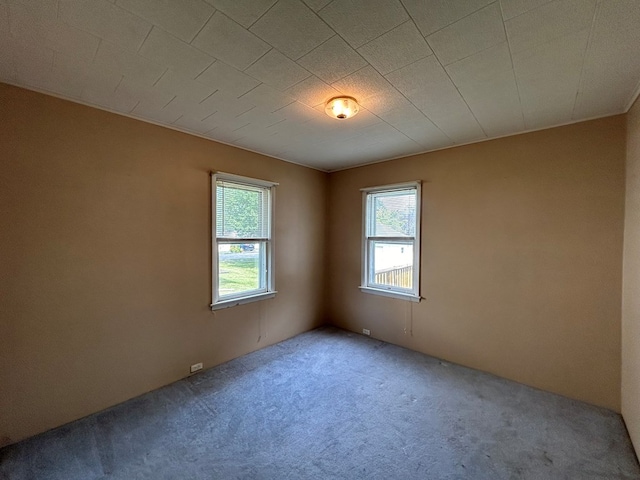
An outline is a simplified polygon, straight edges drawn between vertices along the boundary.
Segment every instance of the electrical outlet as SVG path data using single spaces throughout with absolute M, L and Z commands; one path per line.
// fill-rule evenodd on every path
M 371 333 L 369 329 L 364 329 L 363 327 L 362 333 L 365 335 L 370 336 Z
M 191 365 L 190 370 L 191 373 L 193 373 L 202 369 L 203 367 L 203 363 L 201 362 L 199 363 L 198 363 Z

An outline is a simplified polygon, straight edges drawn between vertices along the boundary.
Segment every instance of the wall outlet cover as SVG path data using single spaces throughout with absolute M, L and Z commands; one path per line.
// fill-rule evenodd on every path
M 191 373 L 193 373 L 202 369 L 203 367 L 203 363 L 201 362 L 199 363 L 198 363 L 191 365 L 190 370 Z
M 365 335 L 369 336 L 371 333 L 369 329 L 367 329 L 363 328 L 362 333 Z

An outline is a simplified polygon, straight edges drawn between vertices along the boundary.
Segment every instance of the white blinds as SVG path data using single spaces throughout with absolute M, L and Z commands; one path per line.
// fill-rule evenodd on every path
M 268 239 L 270 235 L 269 228 L 269 216 L 270 188 L 248 185 L 225 180 L 217 180 L 216 185 L 216 237 L 222 239 Z
M 414 237 L 416 225 L 416 188 L 407 188 L 407 189 L 373 193 L 369 194 L 369 206 L 370 212 L 367 236 L 372 237 Z

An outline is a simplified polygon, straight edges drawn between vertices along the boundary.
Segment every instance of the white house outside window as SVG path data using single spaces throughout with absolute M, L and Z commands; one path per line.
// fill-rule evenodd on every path
M 213 225 L 212 274 L 212 309 L 224 308 L 274 296 L 272 223 L 275 183 L 223 173 L 212 174 L 212 221 Z
M 419 290 L 420 242 L 420 182 L 413 182 L 401 184 L 384 186 L 363 189 L 363 209 L 364 213 L 363 224 L 363 240 L 362 283 L 360 288 L 365 292 L 405 299 L 418 302 L 420 298 Z

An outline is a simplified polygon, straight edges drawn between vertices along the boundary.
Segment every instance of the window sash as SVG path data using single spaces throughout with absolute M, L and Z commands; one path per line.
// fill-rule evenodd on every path
M 378 239 L 368 238 L 369 263 L 368 268 L 368 280 L 367 285 L 372 287 L 381 289 L 399 291 L 411 294 L 414 290 L 414 284 L 413 271 L 415 262 L 413 255 L 415 247 L 415 241 L 412 239 L 406 239 L 391 241 L 387 239 Z M 407 265 L 394 265 L 380 272 L 376 272 L 375 265 L 376 258 L 375 249 L 377 243 L 383 243 L 387 245 L 405 245 L 410 248 L 412 255 L 412 262 Z M 402 271 L 410 266 L 409 276 L 411 283 L 411 287 L 404 287 L 400 285 L 395 285 L 376 281 L 376 277 L 382 277 L 385 272 L 398 271 L 402 277 L 407 277 L 407 272 Z
M 212 218 L 212 299 L 211 308 L 214 310 L 258 300 L 273 297 L 276 293 L 273 273 L 274 243 L 272 238 L 273 224 L 273 214 L 276 183 L 218 172 L 211 174 Z M 218 214 L 217 193 L 220 186 L 230 188 L 237 186 L 245 190 L 260 192 L 264 197 L 261 210 L 258 214 L 258 222 L 263 221 L 264 229 L 253 230 L 259 236 L 235 236 L 226 232 L 218 237 L 217 220 Z M 258 256 L 256 264 L 257 272 L 256 278 L 257 282 L 256 288 L 249 288 L 245 290 L 229 289 L 230 282 L 226 281 L 221 270 L 225 260 L 220 255 L 220 247 L 227 245 L 231 248 L 234 244 L 242 246 L 248 244 L 258 244 Z M 231 262 L 227 262 L 227 266 L 233 266 Z M 253 276 L 252 270 L 249 276 Z
M 361 290 L 365 292 L 408 299 L 414 301 L 419 301 L 420 235 L 421 214 L 420 210 L 421 202 L 421 187 L 420 182 L 409 182 L 407 183 L 368 188 L 362 189 L 363 195 L 363 216 L 362 279 Z M 373 204 L 374 198 L 397 195 L 410 190 L 415 197 L 415 229 L 412 225 L 411 230 L 415 230 L 414 235 L 400 236 L 391 234 L 387 235 L 381 234 L 371 235 L 375 230 L 375 222 Z M 376 274 L 374 266 L 376 259 L 374 246 L 379 244 L 404 245 L 411 248 L 411 265 L 398 265 L 397 269 L 389 268 L 388 271 L 394 271 L 390 278 L 400 278 L 396 275 L 403 275 L 403 282 L 409 283 L 405 275 L 410 275 L 410 287 L 388 284 L 397 280 L 390 279 L 385 283 L 381 282 L 383 275 Z
M 240 240 L 233 242 L 219 242 L 217 254 L 218 282 L 217 286 L 218 292 L 218 299 L 222 301 L 246 297 L 268 292 L 269 288 L 268 276 L 269 276 L 268 254 L 270 246 L 268 240 L 250 241 Z M 220 257 L 220 245 L 245 245 L 247 244 L 258 244 L 258 250 L 255 264 L 257 287 L 241 290 L 232 291 L 229 293 L 223 293 L 223 290 L 230 290 L 227 285 L 230 282 L 224 278 L 223 268 L 227 265 L 227 268 L 239 267 L 239 265 L 233 265 L 233 260 L 230 261 Z M 246 260 L 244 259 L 234 259 L 237 260 Z M 241 253 L 236 255 L 242 255 Z

